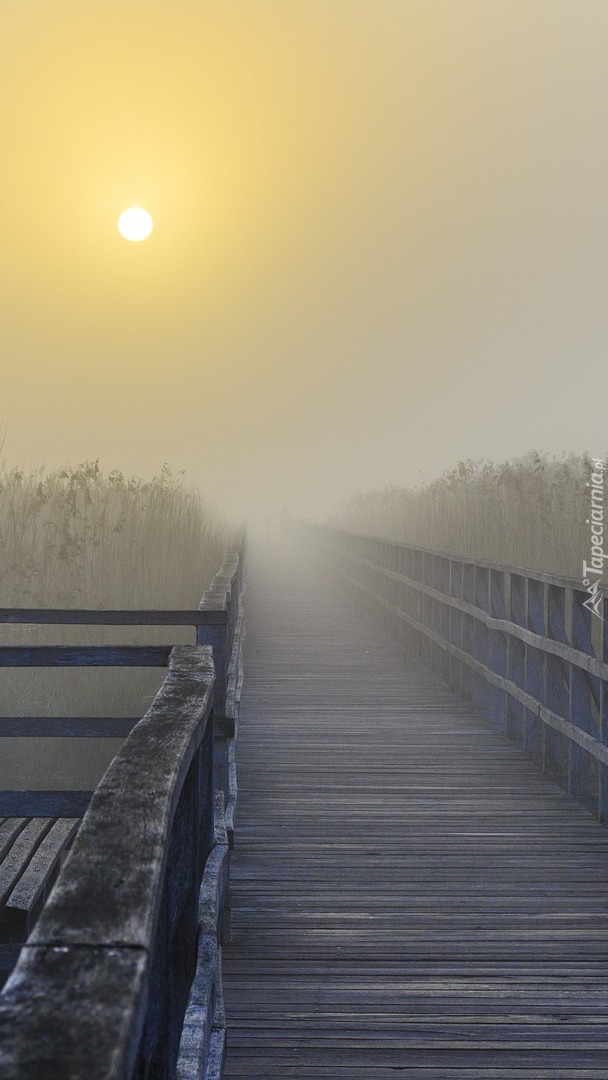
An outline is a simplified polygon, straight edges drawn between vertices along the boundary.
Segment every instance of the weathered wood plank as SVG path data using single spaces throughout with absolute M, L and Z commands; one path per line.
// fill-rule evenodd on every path
M 342 1069 L 338 1073 L 335 1066 L 325 1067 L 314 1066 L 314 1074 L 310 1070 L 310 1065 L 281 1064 L 280 1076 L 286 1080 L 310 1080 L 311 1075 L 320 1080 L 337 1080 L 341 1075 L 349 1080 L 395 1080 L 395 1068 L 391 1066 L 384 1067 L 365 1064 L 349 1064 L 347 1073 Z M 432 1069 L 432 1080 L 475 1080 L 532 1080 L 530 1069 L 485 1067 L 479 1068 L 461 1068 L 455 1073 L 452 1067 Z M 273 1058 L 260 1056 L 253 1060 L 246 1054 L 234 1052 L 230 1057 L 230 1075 L 248 1080 L 267 1080 L 272 1074 L 271 1070 L 276 1066 Z M 534 1080 L 600 1080 L 600 1075 L 596 1069 L 566 1067 L 538 1068 L 533 1075 Z M 416 1066 L 398 1066 L 398 1080 L 426 1080 L 424 1073 Z M 429 1079 L 429 1070 L 425 1070 Z
M 6 896 L 3 907 L 0 911 L 0 935 L 4 940 L 24 941 L 31 931 L 58 873 L 61 858 L 77 831 L 79 824 L 79 820 L 62 818 L 52 822 L 51 826 L 28 861 L 10 894 Z
M 0 608 L 0 624 L 92 625 L 182 625 L 197 626 L 226 624 L 226 611 L 211 608 L 186 610 L 187 609 L 78 609 Z
M 148 955 L 144 949 L 94 948 L 84 949 L 76 946 L 25 948 L 0 998 L 0 1080 L 40 1080 L 44 1078 L 109 1077 L 131 1077 L 138 1050 L 145 1014 Z M 96 1000 L 96 1009 L 82 1008 L 85 1000 Z M 104 1023 L 98 1022 L 103 1013 Z
M 126 737 L 141 717 L 104 717 L 19 716 L 15 717 L 0 717 L 0 738 L 13 737 L 46 738 L 50 737 L 121 738 Z
M 59 817 L 81 818 L 86 812 L 92 796 L 92 791 L 62 790 L 40 790 L 36 791 L 18 790 L 0 791 L 0 813 L 16 817 L 42 817 L 46 818 Z
M 12 845 L 18 835 L 27 823 L 27 817 L 12 817 L 1 820 L 0 829 L 0 860 L 2 860 Z
M 172 646 L 159 646 L 0 646 L 0 667 L 81 666 L 114 666 L 167 667 Z
M 47 818 L 37 817 L 31 819 L 18 834 L 0 864 L 0 905 L 4 904 L 20 876 L 33 857 L 43 838 L 49 832 L 54 820 Z

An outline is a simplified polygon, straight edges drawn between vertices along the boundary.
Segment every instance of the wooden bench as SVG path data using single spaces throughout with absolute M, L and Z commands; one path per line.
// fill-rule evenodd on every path
M 30 934 L 58 874 L 62 860 L 80 824 L 80 819 L 51 817 L 0 817 L 0 988 L 4 983 L 16 961 L 21 946 Z

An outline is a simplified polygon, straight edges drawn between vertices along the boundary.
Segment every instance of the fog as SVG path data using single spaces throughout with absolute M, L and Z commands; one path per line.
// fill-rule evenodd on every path
M 606 365 L 608 10 L 605 0 L 248 0 L 190 3 L 9 0 L 4 4 L 0 59 L 3 184 L 0 199 L 0 326 L 3 366 L 0 412 L 8 461 L 30 467 L 99 458 L 101 465 L 152 476 L 166 460 L 228 513 L 260 520 L 287 504 L 293 512 L 320 516 L 356 489 L 428 480 L 463 457 L 503 459 L 531 448 L 606 451 Z M 116 232 L 118 214 L 133 203 L 148 208 L 156 224 L 150 240 L 130 245 Z

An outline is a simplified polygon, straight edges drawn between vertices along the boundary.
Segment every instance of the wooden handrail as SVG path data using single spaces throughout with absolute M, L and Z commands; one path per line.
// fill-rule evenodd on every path
M 358 598 L 410 652 L 426 661 L 451 686 L 483 710 L 490 712 L 499 729 L 519 741 L 552 777 L 604 821 L 608 818 L 608 622 L 595 617 L 585 602 L 589 595 L 580 581 L 421 548 L 304 521 L 292 527 L 317 544 L 317 548 Z
M 193 1061 L 199 1070 L 221 1069 L 225 1044 L 221 981 L 221 942 L 228 931 L 227 889 L 229 840 L 224 812 L 230 801 L 232 825 L 237 792 L 232 769 L 241 680 L 244 538 L 228 555 L 202 602 L 196 622 L 197 634 L 213 634 L 217 654 L 205 642 L 170 650 L 168 674 L 147 713 L 133 728 L 92 796 L 68 859 L 0 997 L 0 1080 L 31 1080 L 59 1076 L 75 1080 L 189 1076 Z M 217 701 L 229 704 L 228 715 L 218 714 Z M 202 1027 L 197 1022 L 202 1005 L 207 1010 Z M 32 727 L 50 718 L 26 718 Z M 39 793 L 57 799 L 70 793 Z
M 537 648 L 543 649 L 590 673 L 608 680 L 608 664 L 559 640 L 555 640 L 533 632 L 511 620 L 495 618 L 479 607 L 453 596 L 447 597 L 445 593 L 409 576 L 395 572 L 370 560 L 355 554 L 340 546 L 336 548 L 345 558 L 377 571 L 385 577 L 409 586 L 418 592 L 444 603 L 449 603 L 451 608 L 461 611 L 482 623 L 489 629 L 503 631 Z M 563 588 L 571 588 L 571 584 L 564 584 Z M 564 583 L 571 579 L 563 579 Z M 503 572 L 507 569 L 500 567 Z M 499 569 L 497 565 L 492 569 Z
M 290 527 L 294 533 L 303 528 L 330 530 L 334 534 L 341 534 L 345 537 L 354 538 L 368 542 L 378 542 L 396 551 L 405 550 L 421 555 L 434 556 L 451 561 L 486 569 L 498 569 L 502 571 L 520 575 L 545 583 L 582 589 L 580 580 L 563 575 L 559 575 L 516 564 L 498 563 L 470 555 L 466 555 L 450 550 L 412 544 L 402 540 L 392 539 L 376 534 L 343 529 L 337 526 L 321 524 L 311 520 L 292 518 Z M 601 586 L 602 592 L 608 596 L 608 584 Z
M 184 645 L 173 650 L 169 672 L 150 709 L 129 736 L 97 788 L 66 863 L 0 1000 L 0 1077 L 55 1076 L 128 1076 L 139 1064 L 156 1064 L 157 1076 L 176 1065 L 178 1042 L 194 967 L 198 887 L 205 862 L 212 848 L 213 794 L 211 759 L 213 666 L 210 649 Z M 190 941 L 190 957 L 177 941 Z

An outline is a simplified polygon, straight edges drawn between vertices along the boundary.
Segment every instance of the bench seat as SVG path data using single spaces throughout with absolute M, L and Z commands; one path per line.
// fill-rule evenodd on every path
M 21 945 L 30 934 L 58 874 L 62 859 L 74 837 L 81 819 L 50 817 L 0 817 L 0 987 L 12 969 Z

